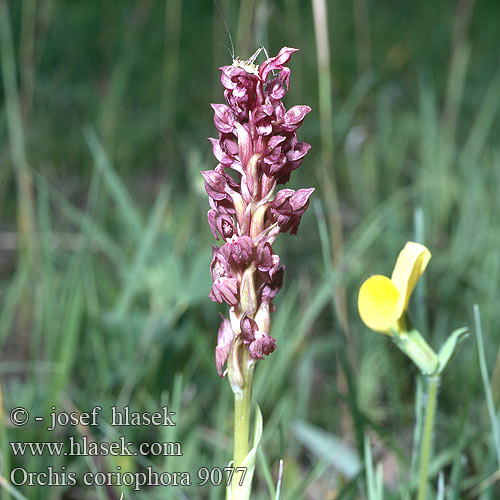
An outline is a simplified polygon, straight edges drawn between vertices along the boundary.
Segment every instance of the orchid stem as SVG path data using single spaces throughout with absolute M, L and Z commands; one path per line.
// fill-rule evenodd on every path
M 420 468 L 420 474 L 418 494 L 417 500 L 425 500 L 426 498 L 428 478 L 428 469 L 430 458 L 432 443 L 432 438 L 436 406 L 439 381 L 439 376 L 434 376 L 429 377 L 429 385 L 427 399 L 427 404 L 423 435 L 421 447 L 420 459 L 421 463 Z
M 244 381 L 241 393 L 234 393 L 235 400 L 234 413 L 234 442 L 233 465 L 235 469 L 241 466 L 249 451 L 250 419 L 250 413 L 254 363 L 246 363 L 242 360 L 242 368 Z M 241 476 L 241 472 L 235 473 L 231 484 L 231 500 L 243 500 L 243 489 L 240 485 Z M 244 359 L 249 357 L 245 348 L 242 358 Z

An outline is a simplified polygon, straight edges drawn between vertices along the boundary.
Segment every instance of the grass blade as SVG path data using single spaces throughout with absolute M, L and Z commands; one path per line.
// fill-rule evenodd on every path
M 118 214 L 121 215 L 127 228 L 131 230 L 132 234 L 140 234 L 142 226 L 142 220 L 130 194 L 112 166 L 107 155 L 98 138 L 94 130 L 87 127 L 84 131 L 84 135 L 95 162 L 97 168 L 102 172 L 104 180 L 111 194 L 118 206 Z
M 483 336 L 479 308 L 478 304 L 474 304 L 474 317 L 478 348 L 479 362 L 480 368 L 486 399 L 487 406 L 492 428 L 493 440 L 497 456 L 498 465 L 500 468 L 500 431 L 493 400 L 492 390 L 489 379 L 484 347 Z
M 162 190 L 158 196 L 152 211 L 147 225 L 144 231 L 138 230 L 141 236 L 137 250 L 135 255 L 135 259 L 126 275 L 127 278 L 116 306 L 115 312 L 118 316 L 122 316 L 127 309 L 138 287 L 141 283 L 140 276 L 146 264 L 156 238 L 160 230 L 164 214 L 168 201 L 168 195 L 166 190 Z

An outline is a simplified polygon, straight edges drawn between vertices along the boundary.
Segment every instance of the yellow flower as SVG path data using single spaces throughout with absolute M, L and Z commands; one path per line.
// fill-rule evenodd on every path
M 372 330 L 390 335 L 393 329 L 399 333 L 406 330 L 404 315 L 411 295 L 418 280 L 424 271 L 431 257 L 430 251 L 423 245 L 413 242 L 408 242 L 400 253 L 390 279 L 382 275 L 374 275 L 367 279 L 360 288 L 358 300 L 358 308 L 362 320 Z

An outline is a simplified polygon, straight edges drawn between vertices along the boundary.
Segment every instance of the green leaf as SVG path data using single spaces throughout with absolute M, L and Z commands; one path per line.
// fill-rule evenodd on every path
M 446 490 L 445 485 L 443 472 L 440 472 L 438 478 L 438 490 L 436 498 L 436 500 L 444 500 L 445 498 L 445 494 Z
M 365 454 L 364 458 L 365 462 L 365 469 L 366 485 L 368 500 L 376 500 L 376 489 L 374 475 L 374 470 L 373 457 L 371 451 L 371 447 L 369 439 L 367 435 L 365 435 L 364 444 L 364 448 Z
M 375 470 L 369 437 L 365 433 L 364 442 L 364 452 L 366 487 L 368 500 L 383 500 L 384 495 L 383 480 L 383 473 L 382 464 L 378 463 Z
M 354 477 L 361 469 L 362 464 L 355 450 L 348 444 L 338 437 L 305 421 L 296 421 L 293 427 L 294 432 L 298 440 L 307 448 L 320 458 L 325 460 L 348 478 Z
M 438 368 L 437 373 L 441 374 L 448 365 L 455 353 L 457 349 L 459 344 L 468 337 L 468 327 L 464 327 L 454 331 L 448 338 L 443 345 L 440 350 L 438 354 Z

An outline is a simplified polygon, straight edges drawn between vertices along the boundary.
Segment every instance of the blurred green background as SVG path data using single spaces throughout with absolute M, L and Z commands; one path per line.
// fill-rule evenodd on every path
M 126 498 L 223 499 L 224 487 L 170 487 L 131 492 L 124 488 L 8 486 L 10 470 L 20 466 L 30 471 L 65 470 L 81 475 L 86 471 L 140 471 L 149 466 L 158 471 L 192 471 L 201 467 L 224 467 L 231 458 L 232 396 L 227 380 L 218 378 L 213 359 L 221 307 L 209 300 L 212 238 L 206 219 L 208 201 L 199 172 L 216 166 L 207 137 L 216 135 L 210 102 L 224 102 L 218 67 L 231 63 L 228 36 L 220 13 L 210 0 L 65 1 L 47 0 L 0 0 L 1 59 L 0 116 L 0 365 L 2 405 L 0 498 L 41 499 L 118 499 L 122 490 Z M 367 498 L 364 478 L 363 435 L 369 435 L 375 460 L 383 465 L 386 498 L 410 498 L 414 491 L 411 458 L 417 371 L 385 336 L 368 331 L 357 316 L 358 286 L 371 274 L 389 274 L 406 240 L 425 242 L 434 256 L 410 304 L 415 322 L 434 349 L 457 327 L 470 326 L 471 334 L 446 372 L 441 384 L 431 472 L 435 486 L 441 471 L 448 499 L 499 499 L 498 442 L 493 436 L 480 372 L 472 305 L 479 304 L 491 392 L 497 409 L 500 393 L 499 316 L 500 270 L 499 30 L 500 4 L 495 1 L 310 1 L 218 0 L 240 57 L 246 58 L 262 43 L 273 56 L 283 45 L 302 49 L 291 58 L 291 84 L 285 105 L 306 104 L 313 108 L 297 135 L 313 147 L 287 188 L 317 187 L 297 237 L 281 235 L 276 248 L 287 268 L 284 287 L 277 298 L 271 333 L 279 348 L 256 369 L 254 397 L 264 412 L 264 435 L 257 463 L 253 499 L 273 498 L 280 458 L 285 463 L 281 499 Z M 32 415 L 47 415 L 52 405 L 64 411 L 88 411 L 94 406 L 129 405 L 137 411 L 154 411 L 164 404 L 176 412 L 177 427 L 63 428 L 50 432 L 33 420 L 23 428 L 11 425 L 7 414 L 16 406 L 26 407 Z M 110 458 L 13 456 L 7 441 L 59 441 L 84 434 L 99 440 L 181 441 L 183 457 Z

